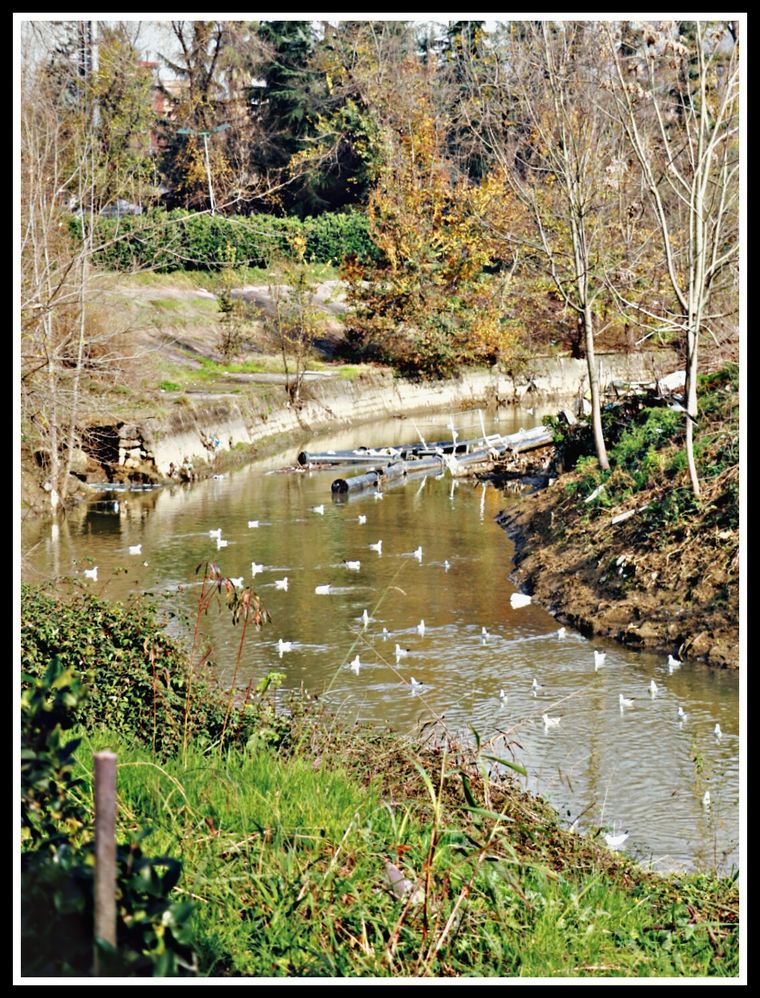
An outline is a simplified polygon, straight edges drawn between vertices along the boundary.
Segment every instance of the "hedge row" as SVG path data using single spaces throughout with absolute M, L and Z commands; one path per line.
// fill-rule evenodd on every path
M 230 259 L 230 246 L 235 248 L 235 266 L 267 267 L 278 257 L 291 255 L 294 238 L 301 237 L 306 239 L 305 257 L 310 262 L 339 264 L 347 255 L 354 254 L 363 262 L 378 258 L 380 252 L 370 239 L 368 217 L 358 212 L 325 214 L 311 218 L 277 217 L 263 214 L 248 216 L 213 216 L 196 214 L 180 210 L 168 211 L 156 209 L 142 215 L 97 219 L 95 237 L 97 249 L 93 259 L 97 266 L 112 270 L 129 271 L 148 268 L 162 272 L 184 269 L 216 269 Z M 71 225 L 72 235 L 81 239 L 81 219 L 73 218 Z

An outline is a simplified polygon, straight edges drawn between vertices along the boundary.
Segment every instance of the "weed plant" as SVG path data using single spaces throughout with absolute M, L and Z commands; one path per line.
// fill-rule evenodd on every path
M 125 609 L 79 593 L 67 604 L 44 592 L 24 588 L 23 641 L 25 698 L 42 683 L 51 659 L 64 677 L 50 718 L 63 720 L 72 733 L 59 778 L 39 781 L 38 809 L 80 868 L 89 863 L 84 831 L 91 820 L 92 753 L 107 747 L 119 754 L 119 833 L 138 857 L 140 875 L 174 957 L 153 930 L 132 946 L 141 961 L 130 973 L 199 973 L 206 976 L 375 977 L 730 977 L 738 974 L 738 898 L 735 878 L 653 875 L 588 838 L 564 830 L 554 809 L 523 790 L 512 774 L 523 770 L 512 759 L 492 757 L 489 745 L 462 746 L 432 716 L 425 742 L 410 742 L 388 732 L 357 726 L 343 727 L 306 694 L 278 707 L 272 694 L 277 676 L 233 699 L 207 683 L 201 621 L 212 601 L 234 595 L 228 605 L 241 627 L 266 623 L 258 599 L 230 592 L 217 566 L 206 565 L 189 657 L 158 630 L 154 611 L 139 602 Z M 55 897 L 87 897 L 87 881 L 60 863 Z M 28 861 L 29 912 L 48 885 Z M 76 681 L 90 694 L 81 698 L 67 688 Z M 56 740 L 43 737 L 43 751 L 56 751 Z M 64 805 L 78 808 L 74 828 Z M 119 886 L 128 898 L 129 876 Z

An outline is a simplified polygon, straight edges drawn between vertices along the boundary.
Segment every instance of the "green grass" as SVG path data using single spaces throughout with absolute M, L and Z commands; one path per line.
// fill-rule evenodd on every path
M 22 663 L 28 677 L 42 676 L 54 655 L 67 682 L 80 681 L 85 689 L 66 704 L 72 736 L 81 738 L 65 792 L 80 817 L 72 847 L 81 847 L 92 825 L 92 753 L 107 747 L 118 754 L 119 840 L 125 844 L 140 836 L 143 854 L 181 860 L 184 869 L 171 897 L 194 905 L 187 944 L 196 955 L 199 972 L 205 976 L 450 977 L 735 976 L 738 972 L 738 894 L 735 881 L 707 876 L 657 876 L 599 845 L 596 839 L 563 830 L 556 812 L 510 777 L 492 778 L 474 749 L 447 741 L 436 748 L 422 748 L 389 733 L 356 725 L 345 728 L 308 698 L 289 698 L 285 710 L 275 708 L 271 675 L 238 710 L 226 692 L 188 681 L 187 658 L 180 645 L 160 633 L 154 609 L 138 599 L 123 607 L 75 590 L 72 598 L 24 587 Z M 415 888 L 400 898 L 392 892 L 385 875 L 387 861 L 394 863 Z M 49 785 L 34 783 L 35 798 L 43 806 Z M 50 824 L 60 801 L 53 786 Z
M 459 768 L 450 759 L 417 752 L 381 735 L 368 740 L 357 731 L 322 736 L 315 728 L 287 754 L 261 748 L 210 755 L 191 749 L 184 763 L 174 758 L 157 764 L 148 752 L 103 732 L 85 737 L 78 754 L 87 781 L 91 752 L 110 746 L 119 754 L 119 793 L 122 824 L 150 826 L 146 849 L 182 858 L 184 869 L 177 892 L 196 901 L 192 937 L 204 975 L 289 976 L 672 977 L 738 974 L 736 927 L 731 884 L 704 877 L 655 877 L 577 837 L 560 832 L 552 811 L 508 786 L 487 791 L 471 773 L 470 791 L 478 800 L 468 805 Z M 383 876 L 386 857 L 421 888 L 419 902 L 393 896 Z

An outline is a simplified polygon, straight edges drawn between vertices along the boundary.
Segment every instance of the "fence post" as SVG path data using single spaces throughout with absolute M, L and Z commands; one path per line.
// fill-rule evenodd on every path
M 116 755 L 109 751 L 94 753 L 95 837 L 95 903 L 94 936 L 116 947 L 116 843 L 115 836 L 116 814 Z M 99 977 L 101 971 L 99 955 L 96 947 L 94 954 L 94 974 Z

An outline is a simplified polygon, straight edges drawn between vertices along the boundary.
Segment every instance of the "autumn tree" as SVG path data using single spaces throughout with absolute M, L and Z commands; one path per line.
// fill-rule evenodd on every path
M 200 210 L 240 211 L 278 185 L 257 170 L 252 153 L 259 138 L 259 129 L 253 113 L 251 89 L 261 49 L 252 21 L 172 21 L 171 26 L 178 53 L 174 58 L 162 55 L 176 82 L 162 85 L 171 112 L 161 125 L 162 152 L 159 163 L 167 190 L 165 201 L 168 207 L 182 207 Z
M 488 272 L 498 258 L 494 242 L 488 239 L 478 221 L 481 214 L 504 212 L 505 198 L 496 198 L 489 184 L 474 185 L 461 176 L 447 154 L 448 122 L 440 112 L 435 68 L 410 55 L 397 68 L 404 90 L 372 86 L 382 74 L 370 75 L 364 97 L 384 123 L 378 179 L 370 195 L 368 208 L 372 237 L 384 255 L 382 263 L 365 271 L 349 267 L 350 299 L 354 307 L 354 334 L 379 356 L 406 371 L 436 376 L 453 374 L 462 363 L 493 363 L 509 352 L 513 340 L 502 320 L 501 278 Z
M 469 113 L 491 159 L 498 164 L 506 188 L 521 202 L 532 223 L 530 239 L 511 228 L 503 236 L 523 251 L 524 256 L 540 261 L 560 301 L 575 320 L 586 359 L 595 447 L 600 468 L 607 469 L 608 463 L 601 421 L 601 399 L 596 348 L 597 325 L 601 302 L 608 296 L 608 274 L 615 268 L 616 240 L 610 238 L 619 187 L 626 169 L 614 128 L 599 105 L 601 86 L 598 40 L 592 26 L 581 22 L 511 24 L 500 55 L 481 65 L 473 83 Z
M 289 169 L 296 183 L 304 184 L 296 178 L 307 178 L 313 204 L 315 195 L 321 199 L 320 207 L 342 208 L 351 205 L 366 206 L 372 186 L 378 178 L 382 149 L 383 114 L 381 104 L 382 94 L 399 96 L 404 84 L 401 68 L 405 59 L 414 53 L 415 37 L 411 27 L 403 22 L 323 22 L 309 64 L 314 98 L 311 105 L 309 131 L 303 133 L 301 147 L 291 158 Z

